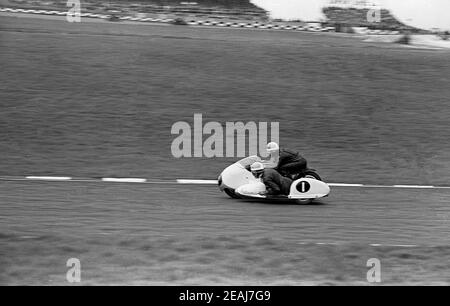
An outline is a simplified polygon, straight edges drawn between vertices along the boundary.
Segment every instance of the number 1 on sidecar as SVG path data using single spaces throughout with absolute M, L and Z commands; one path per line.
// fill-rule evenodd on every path
M 251 199 L 275 202 L 297 202 L 303 204 L 309 203 L 316 199 L 328 196 L 330 192 L 330 188 L 325 182 L 310 178 L 301 178 L 293 182 L 291 186 L 289 195 L 275 195 L 277 196 L 263 194 L 266 188 L 265 188 L 264 184 L 257 182 L 247 184 L 239 187 L 235 190 L 235 194 L 240 198 L 245 199 Z

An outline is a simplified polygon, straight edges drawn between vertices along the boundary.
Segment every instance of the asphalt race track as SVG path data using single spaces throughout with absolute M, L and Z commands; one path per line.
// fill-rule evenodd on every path
M 439 185 L 450 186 L 448 81 L 450 56 L 447 52 L 362 43 L 354 38 L 320 34 L 177 27 L 83 22 L 75 27 L 57 19 L 1 17 L 0 25 L 1 80 L 0 149 L 0 176 L 61 175 L 85 177 L 142 177 L 167 180 L 153 184 L 96 182 L 0 181 L 0 284 L 66 284 L 66 261 L 70 258 L 79 258 L 82 266 L 82 284 L 338 284 L 366 284 L 367 260 L 377 258 L 381 262 L 382 284 L 450 284 L 450 189 L 428 189 L 333 187 L 329 197 L 310 205 L 276 205 L 232 200 L 212 185 L 185 185 L 174 182 L 179 178 L 215 179 L 221 170 L 235 159 L 174 159 L 170 153 L 170 127 L 175 121 L 192 119 L 193 112 L 203 112 L 208 120 L 223 121 L 244 120 L 280 121 L 282 141 L 302 150 L 327 181 L 351 183 Z M 290 58 L 293 65 L 280 67 L 279 57 Z M 222 109 L 227 100 L 231 106 Z M 318 58 L 314 66 L 308 62 Z
M 148 185 L 130 184 L 42 182 L 1 182 L 2 217 L 2 259 L 4 283 L 64 284 L 65 260 L 73 257 L 80 258 L 83 266 L 85 284 L 133 284 L 156 283 L 202 284 L 206 283 L 227 284 L 250 284 L 254 282 L 265 284 L 324 284 L 365 283 L 366 261 L 370 258 L 379 258 L 383 264 L 383 281 L 388 284 L 393 282 L 412 283 L 424 280 L 433 283 L 448 283 L 449 208 L 448 199 L 450 191 L 438 192 L 431 190 L 391 190 L 335 188 L 331 197 L 313 205 L 273 205 L 257 203 L 244 203 L 229 199 L 212 186 Z

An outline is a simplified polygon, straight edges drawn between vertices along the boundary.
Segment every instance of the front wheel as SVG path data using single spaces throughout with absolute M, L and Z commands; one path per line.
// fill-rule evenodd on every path
M 233 189 L 225 188 L 223 191 L 230 197 L 234 199 L 238 199 L 240 197 L 238 197 Z

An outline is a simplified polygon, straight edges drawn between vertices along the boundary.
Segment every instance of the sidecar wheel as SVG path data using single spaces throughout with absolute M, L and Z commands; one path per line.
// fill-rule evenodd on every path
M 238 197 L 233 189 L 225 188 L 224 191 L 228 196 L 234 199 L 238 199 L 240 197 Z

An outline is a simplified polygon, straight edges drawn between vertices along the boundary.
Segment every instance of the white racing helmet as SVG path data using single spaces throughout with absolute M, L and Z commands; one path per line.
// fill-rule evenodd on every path
M 255 177 L 259 177 L 264 171 L 264 165 L 260 162 L 254 162 L 250 167 L 250 169 L 252 173 Z
M 267 153 L 271 154 L 271 153 L 279 151 L 279 147 L 277 143 L 275 142 L 270 142 L 269 144 L 268 142 L 266 149 Z
M 259 171 L 264 170 L 264 165 L 260 162 L 254 162 L 251 166 L 250 168 L 252 172 L 255 171 Z

